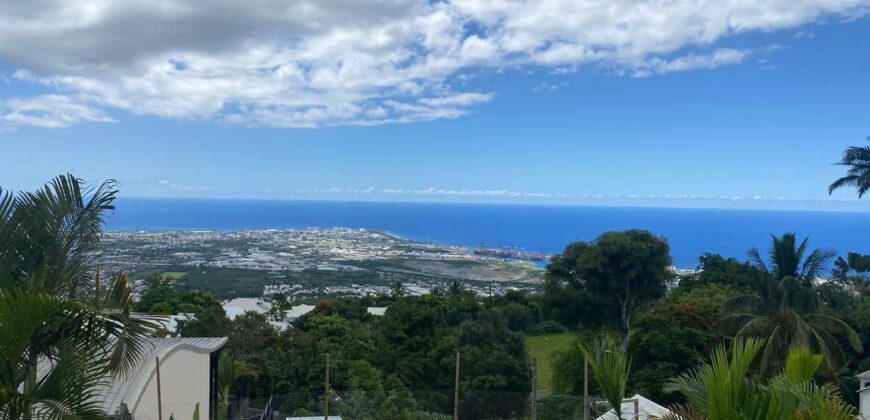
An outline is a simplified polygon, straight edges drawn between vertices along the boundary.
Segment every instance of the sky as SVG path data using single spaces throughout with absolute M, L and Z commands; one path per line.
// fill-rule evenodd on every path
M 827 185 L 845 171 L 834 164 L 848 145 L 865 145 L 870 132 L 870 0 L 763 0 L 703 1 L 579 0 L 443 1 L 389 0 L 358 2 L 348 0 L 252 1 L 41 1 L 0 3 L 0 187 L 9 190 L 35 189 L 56 174 L 71 172 L 89 181 L 118 180 L 122 197 L 177 197 L 480 202 L 765 208 L 870 211 L 870 205 L 847 189 L 828 196 Z

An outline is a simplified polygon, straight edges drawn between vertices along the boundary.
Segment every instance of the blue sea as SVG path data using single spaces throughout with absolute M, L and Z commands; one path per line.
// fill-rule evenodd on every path
M 406 238 L 430 242 L 466 246 L 506 246 L 557 254 L 569 241 L 591 240 L 604 231 L 643 228 L 667 238 L 675 265 L 681 268 L 697 267 L 697 258 L 704 252 L 713 252 L 743 260 L 749 247 L 768 249 L 771 233 L 796 232 L 800 237 L 809 236 L 811 247 L 834 249 L 842 255 L 849 251 L 870 253 L 870 213 L 713 209 L 693 209 L 537 205 L 409 203 L 310 201 L 121 198 L 116 203 L 116 210 L 108 219 L 109 230 L 207 230 L 232 231 L 249 229 L 327 227 L 349 227 L 387 231 Z

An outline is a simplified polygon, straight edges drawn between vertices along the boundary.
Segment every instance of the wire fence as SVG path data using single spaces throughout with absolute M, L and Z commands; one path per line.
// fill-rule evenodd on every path
M 464 390 L 460 392 L 458 404 L 454 404 L 455 390 L 414 390 L 332 391 L 325 398 L 322 392 L 302 392 L 274 395 L 267 399 L 248 400 L 244 399 L 232 401 L 225 418 L 232 420 L 248 419 L 253 420 L 283 420 L 296 418 L 305 419 L 324 419 L 327 412 L 330 420 L 373 420 L 386 419 L 409 420 L 451 420 L 455 418 L 472 420 L 544 420 L 583 419 L 583 396 L 561 394 L 539 395 L 534 403 L 530 392 L 509 392 Z M 592 399 L 590 403 L 590 418 L 594 419 L 606 413 L 611 407 L 602 400 Z

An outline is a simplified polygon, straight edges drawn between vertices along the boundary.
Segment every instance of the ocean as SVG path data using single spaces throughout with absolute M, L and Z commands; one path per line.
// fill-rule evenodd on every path
M 408 239 L 463 246 L 507 246 L 548 253 L 557 253 L 574 240 L 591 240 L 604 231 L 643 228 L 667 238 L 675 265 L 680 268 L 695 268 L 700 255 L 706 251 L 743 260 L 751 246 L 767 251 L 772 233 L 796 232 L 800 238 L 810 236 L 810 247 L 832 249 L 841 254 L 851 251 L 870 254 L 870 213 L 713 209 L 695 209 L 491 204 L 393 203 L 367 202 L 121 198 L 116 201 L 116 209 L 107 222 L 108 230 L 205 230 L 232 231 L 250 229 L 326 227 L 348 227 L 386 231 Z

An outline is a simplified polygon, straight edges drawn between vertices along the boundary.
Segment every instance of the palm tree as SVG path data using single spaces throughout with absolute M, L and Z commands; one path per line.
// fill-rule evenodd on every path
M 849 168 L 846 175 L 834 181 L 829 187 L 829 195 L 838 189 L 847 186 L 851 186 L 856 188 L 860 199 L 870 188 L 870 146 L 859 147 L 853 146 L 848 148 L 844 151 L 841 160 L 836 164 L 850 167 Z
M 591 338 L 579 341 L 579 347 L 587 361 L 592 372 L 593 380 L 597 387 L 598 391 L 610 404 L 617 418 L 622 419 L 622 400 L 624 399 L 631 363 L 630 359 L 620 348 L 616 340 L 609 336 L 601 338 Z
M 762 374 L 770 375 L 783 365 L 789 347 L 794 346 L 806 347 L 824 356 L 824 372 L 832 377 L 835 371 L 846 362 L 843 350 L 834 334 L 843 336 L 855 352 L 861 353 L 863 349 L 858 334 L 844 322 L 838 319 L 818 312 L 818 295 L 814 281 L 824 270 L 833 253 L 815 249 L 807 255 L 807 239 L 797 245 L 795 234 L 787 233 L 780 238 L 773 236 L 769 262 L 765 263 L 755 248 L 749 254 L 754 263 L 769 275 L 757 287 L 756 293 L 741 296 L 729 305 L 730 310 L 720 323 L 723 328 L 736 327 L 736 335 L 765 338 L 766 342 L 759 367 Z
M 83 188 L 81 180 L 71 175 L 57 177 L 38 191 L 15 196 L 0 189 L 0 347 L 0 418 L 65 417 L 93 418 L 102 416 L 94 402 L 94 392 L 109 376 L 126 374 L 143 355 L 144 341 L 158 330 L 159 324 L 131 313 L 133 302 L 125 275 L 114 276 L 107 285 L 101 285 L 99 273 L 94 266 L 94 257 L 99 248 L 104 212 L 111 209 L 117 191 L 113 182 L 108 181 L 96 188 Z M 36 374 L 40 362 L 49 367 L 40 377 Z
M 666 390 L 679 392 L 686 398 L 687 404 L 671 407 L 671 412 L 665 419 L 695 420 L 746 419 L 784 420 L 789 419 L 850 419 L 855 417 L 854 409 L 845 403 L 831 384 L 819 386 L 811 380 L 823 361 L 823 355 L 814 354 L 804 347 L 794 347 L 790 349 L 784 366 L 780 373 L 765 384 L 746 378 L 750 368 L 759 351 L 766 345 L 763 340 L 751 338 L 746 339 L 737 337 L 734 341 L 729 355 L 724 346 L 720 345 L 712 351 L 710 362 L 668 382 Z

